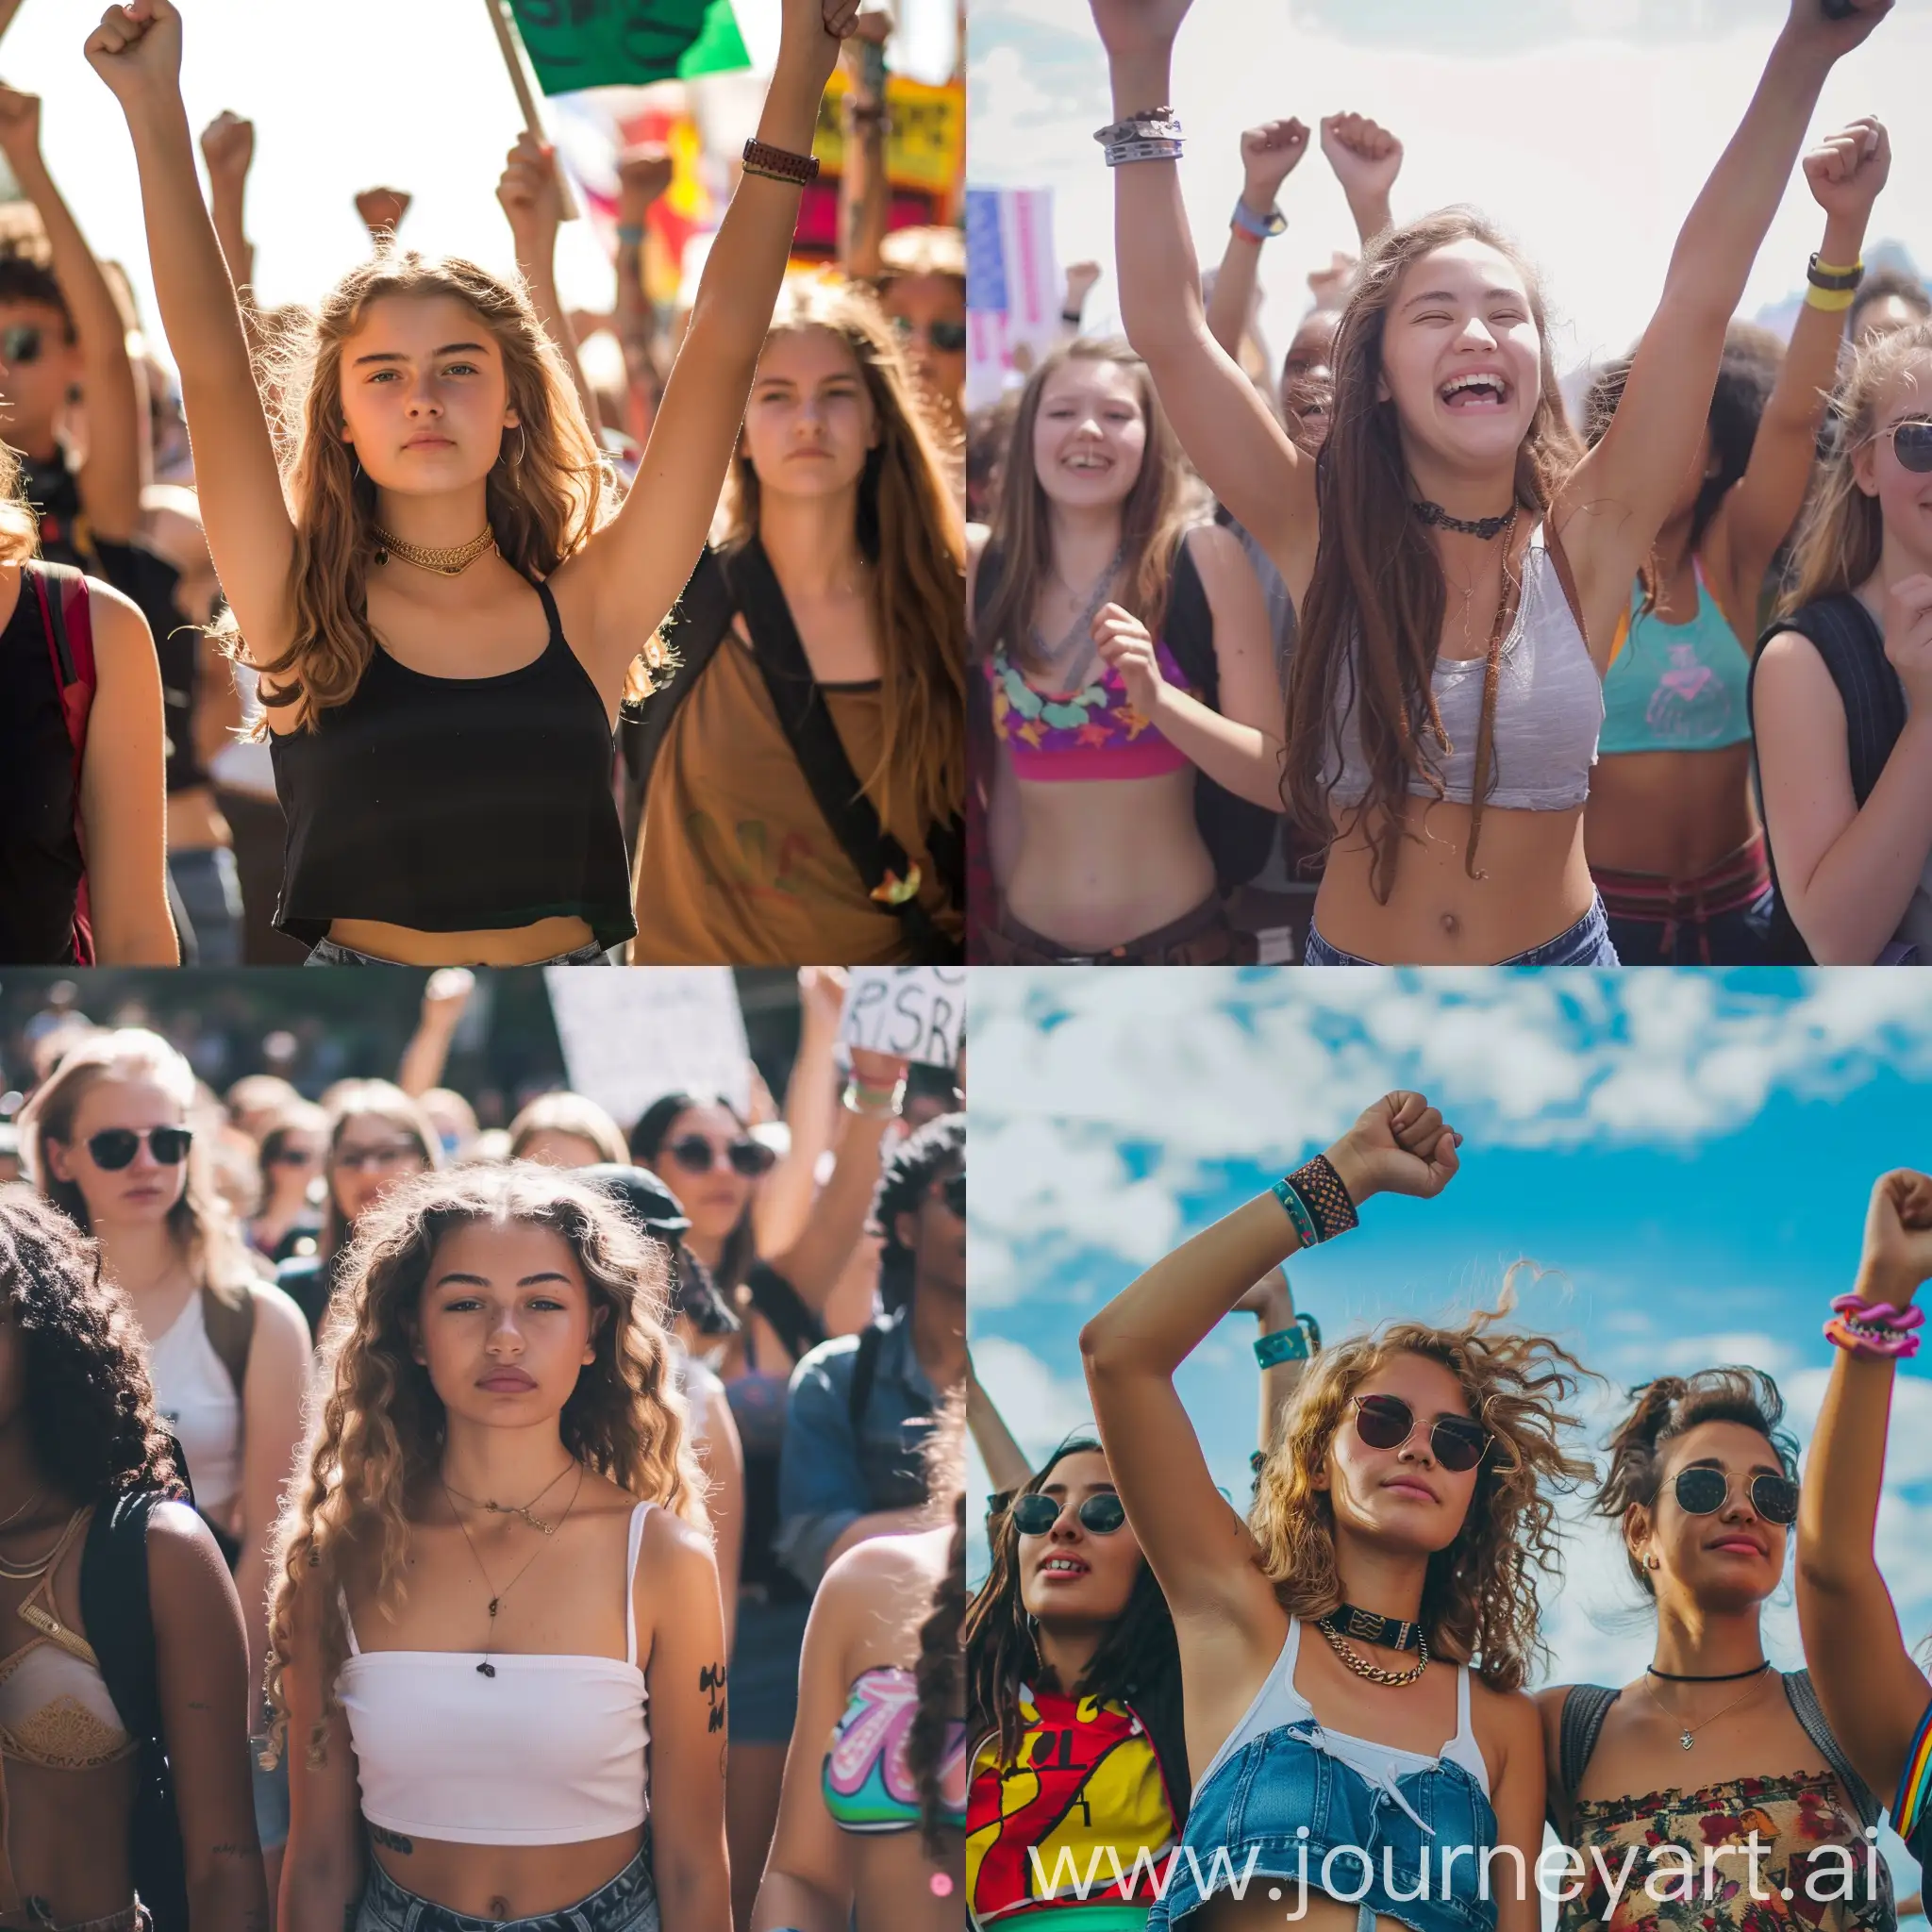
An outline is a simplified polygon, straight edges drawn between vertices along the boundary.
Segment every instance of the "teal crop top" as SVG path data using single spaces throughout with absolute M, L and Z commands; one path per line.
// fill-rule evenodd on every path
M 914 1673 L 897 1666 L 879 1666 L 865 1671 L 853 1682 L 849 1701 L 823 1762 L 822 1788 L 827 1812 L 841 1830 L 867 1834 L 917 1830 L 922 1816 L 918 1785 L 907 1762 L 907 1748 L 918 1700 Z M 963 1831 L 966 1807 L 964 1724 L 949 1724 L 945 1756 L 941 1770 L 941 1797 L 947 1823 Z
M 1604 681 L 1605 719 L 1598 747 L 1602 754 L 1719 749 L 1751 740 L 1747 695 L 1751 659 L 1711 591 L 1699 560 L 1695 565 L 1698 611 L 1686 625 L 1666 624 L 1654 613 L 1640 614 L 1643 591 L 1641 580 L 1633 593 L 1632 607 Z

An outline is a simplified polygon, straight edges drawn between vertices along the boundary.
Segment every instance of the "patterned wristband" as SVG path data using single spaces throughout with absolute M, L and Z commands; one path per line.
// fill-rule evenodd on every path
M 1307 1362 L 1312 1353 L 1307 1334 L 1298 1324 L 1291 1328 L 1272 1332 L 1258 1337 L 1252 1345 L 1257 1365 L 1264 1371 L 1291 1362 Z
M 1895 1361 L 1912 1358 L 1919 1352 L 1921 1340 L 1919 1334 L 1868 1324 L 1855 1316 L 1835 1315 L 1823 1325 L 1825 1338 L 1849 1354 Z
M 1288 225 L 1287 220 L 1277 206 L 1271 207 L 1265 214 L 1257 214 L 1249 208 L 1243 198 L 1239 198 L 1229 221 L 1233 229 L 1257 242 L 1262 242 L 1285 232 Z
M 1314 1221 L 1306 1204 L 1288 1179 L 1284 1178 L 1274 1185 L 1272 1192 L 1288 1215 L 1296 1231 L 1300 1246 L 1307 1248 L 1318 1244 L 1320 1238 Z
M 1318 1155 L 1283 1183 L 1298 1195 L 1317 1230 L 1317 1241 L 1325 1241 L 1358 1225 L 1356 1208 L 1338 1174 L 1324 1155 Z

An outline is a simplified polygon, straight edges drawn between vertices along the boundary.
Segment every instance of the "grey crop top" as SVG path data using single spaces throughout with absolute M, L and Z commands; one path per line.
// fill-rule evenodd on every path
M 1492 781 L 1485 803 L 1498 808 L 1550 811 L 1573 808 L 1585 802 L 1605 713 L 1602 677 L 1591 657 L 1577 612 L 1564 581 L 1568 575 L 1539 524 L 1525 552 L 1521 607 L 1503 647 L 1492 741 Z M 1448 802 L 1471 805 L 1487 658 L 1438 658 L 1433 675 L 1434 696 L 1450 748 L 1438 758 Z M 1341 680 L 1342 708 L 1328 752 L 1331 771 L 1339 751 L 1339 772 L 1328 787 L 1332 802 L 1351 807 L 1364 798 L 1369 785 L 1356 720 L 1353 661 Z M 1419 796 L 1434 795 L 1421 774 L 1411 774 L 1408 790 Z

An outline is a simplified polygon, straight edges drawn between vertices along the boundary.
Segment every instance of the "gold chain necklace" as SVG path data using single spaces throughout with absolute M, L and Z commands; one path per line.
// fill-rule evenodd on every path
M 445 1484 L 441 1484 L 458 1528 L 488 1587 L 492 1591 L 488 1606 L 489 1625 L 482 1659 L 476 1668 L 477 1674 L 492 1678 L 497 1674 L 494 1665 L 489 1660 L 493 1643 L 494 1624 L 502 1601 L 541 1553 L 541 1543 L 504 1588 L 497 1591 Z M 574 1508 L 582 1486 L 583 1469 L 578 1463 L 578 1479 L 570 1501 L 558 1521 L 558 1527 Z
M 60 1550 L 62 1541 L 73 1525 L 74 1519 L 70 1518 L 54 1545 L 45 1553 L 24 1563 L 0 1557 L 0 1576 L 10 1580 L 30 1582 L 37 1581 L 48 1572 Z
M 480 1501 L 454 1489 L 443 1480 L 445 1493 L 486 1512 L 516 1516 L 546 1538 L 554 1537 L 559 1523 L 546 1523 L 532 1514 L 534 1507 L 576 1464 L 574 1458 L 572 1463 L 567 1464 L 525 1506 L 502 1505 L 492 1499 Z
M 495 545 L 493 531 L 487 524 L 484 529 L 462 545 L 447 548 L 419 546 L 400 540 L 378 525 L 372 526 L 377 546 L 375 560 L 381 565 L 391 554 L 408 564 L 452 578 L 459 575 L 479 557 Z
M 1324 1621 L 1318 1621 L 1316 1625 L 1346 1667 L 1365 1680 L 1388 1687 L 1401 1688 L 1418 1681 L 1426 1670 L 1429 1658 L 1425 1636 L 1418 1635 L 1419 1662 L 1406 1671 L 1394 1672 L 1374 1664 L 1357 1651 Z
M 1678 1742 L 1681 1749 L 1688 1752 L 1693 1748 L 1695 1733 L 1735 1708 L 1757 1692 L 1762 1673 L 1769 1670 L 1768 1660 L 1754 1676 L 1754 1681 L 1744 1692 L 1695 1725 L 1689 1724 L 1665 1704 L 1646 1675 L 1643 1685 L 1653 1701 L 1668 1719 L 1680 1725 Z

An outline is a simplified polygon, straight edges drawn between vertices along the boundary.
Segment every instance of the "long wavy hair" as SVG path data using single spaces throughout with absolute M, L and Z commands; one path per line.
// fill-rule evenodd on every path
M 354 1230 L 339 1204 L 335 1189 L 336 1158 L 348 1124 L 358 1118 L 379 1119 L 411 1141 L 431 1171 L 446 1165 L 441 1140 L 417 1100 L 393 1084 L 380 1078 L 344 1081 L 330 1090 L 327 1100 L 327 1144 L 324 1166 L 325 1191 L 323 1232 L 318 1250 L 325 1260 L 346 1245 Z
M 439 1245 L 451 1232 L 478 1223 L 548 1227 L 567 1241 L 586 1280 L 593 1320 L 594 1361 L 583 1368 L 558 1420 L 563 1445 L 581 1463 L 643 1500 L 656 1502 L 699 1526 L 707 1525 L 704 1493 L 668 1333 L 669 1258 L 607 1193 L 559 1171 L 520 1163 L 425 1174 L 400 1185 L 359 1220 L 324 1341 L 306 1471 L 290 1488 L 277 1530 L 269 1687 L 275 1716 L 272 1753 L 286 1741 L 288 1708 L 284 1679 L 300 1591 L 310 1591 L 324 1709 L 308 1746 L 310 1764 L 322 1762 L 327 1717 L 340 1708 L 335 1683 L 348 1651 L 340 1594 L 354 1578 L 375 1578 L 376 1604 L 386 1614 L 404 1599 L 412 1498 L 439 1468 L 447 1430 L 446 1410 L 414 1353 L 422 1297 Z
M 1447 598 L 1446 577 L 1428 531 L 1413 514 L 1395 402 L 1378 400 L 1387 318 L 1407 269 L 1437 249 L 1470 240 L 1495 248 L 1524 274 L 1541 345 L 1541 392 L 1516 464 L 1515 502 L 1531 516 L 1541 516 L 1583 453 L 1564 412 L 1540 281 L 1514 244 L 1473 208 L 1448 208 L 1388 231 L 1368 244 L 1335 339 L 1333 423 L 1315 474 L 1320 539 L 1290 672 L 1286 800 L 1298 824 L 1324 844 L 1361 828 L 1372 851 L 1371 888 L 1383 904 L 1392 891 L 1402 840 L 1401 813 L 1413 777 L 1440 801 L 1446 793 L 1440 760 L 1450 749 L 1431 684 Z M 1493 733 L 1498 681 L 1492 665 L 1480 710 L 1466 867 L 1474 877 L 1484 804 L 1494 775 Z M 1338 829 L 1329 795 L 1341 760 L 1341 724 L 1352 696 L 1367 773 L 1368 791 Z M 1512 570 L 1506 580 L 1505 598 L 1521 595 Z
M 1013 412 L 987 548 L 999 556 L 1000 575 L 995 595 L 976 602 L 974 629 L 974 654 L 987 658 L 1001 651 L 1024 670 L 1041 670 L 1033 641 L 1033 613 L 1041 589 L 1054 569 L 1050 503 L 1039 477 L 1034 449 L 1036 427 L 1044 389 L 1057 372 L 1074 362 L 1105 362 L 1130 373 L 1146 431 L 1141 469 L 1122 506 L 1123 569 L 1115 598 L 1158 638 L 1176 555 L 1187 527 L 1198 521 L 1178 441 L 1158 401 L 1148 367 L 1124 339 L 1079 339 L 1049 353 L 1030 375 Z
M 1514 1297 L 1507 1287 L 1499 1308 L 1477 1312 L 1457 1328 L 1398 1321 L 1320 1352 L 1307 1372 L 1283 1431 L 1261 1471 L 1249 1518 L 1265 1573 L 1291 1617 L 1307 1620 L 1328 1614 L 1342 1602 L 1331 1494 L 1315 1484 L 1354 1392 L 1396 1355 L 1412 1354 L 1439 1363 L 1457 1376 L 1474 1416 L 1495 1439 L 1479 1468 L 1468 1508 L 1455 1539 L 1428 1560 L 1420 1614 L 1432 1652 L 1471 1665 L 1494 1690 L 1514 1691 L 1525 1682 L 1540 1641 L 1537 1573 L 1559 1571 L 1555 1496 L 1592 1474 L 1591 1463 L 1566 1451 L 1558 1434 L 1576 1421 L 1562 1409 L 1586 1372 L 1574 1357 L 1548 1338 L 1498 1328 Z
M 49 1142 L 71 1143 L 78 1107 L 87 1092 L 105 1079 L 150 1079 L 181 1103 L 185 1119 L 197 1106 L 197 1087 L 192 1066 L 169 1041 L 145 1028 L 125 1028 L 92 1035 L 77 1043 L 29 1101 L 20 1116 L 23 1154 L 28 1174 L 42 1193 L 85 1235 L 93 1233 L 90 1212 L 78 1184 L 55 1177 L 48 1155 Z M 187 1156 L 186 1186 L 166 1218 L 169 1232 L 195 1281 L 238 1307 L 260 1274 L 261 1265 L 249 1252 L 237 1219 L 213 1184 L 211 1152 L 198 1130 Z
M 918 395 L 891 325 L 868 289 L 829 276 L 801 275 L 787 281 L 767 338 L 816 329 L 836 335 L 851 352 L 876 414 L 881 441 L 868 455 L 859 484 L 857 540 L 861 554 L 873 568 L 873 613 L 880 660 L 882 736 L 879 758 L 873 771 L 859 774 L 883 821 L 924 826 L 963 811 L 965 708 L 964 525 L 949 483 L 946 461 Z M 724 491 L 724 550 L 740 549 L 757 533 L 760 502 L 760 483 L 741 440 Z
M 510 1124 L 509 1158 L 523 1158 L 525 1146 L 538 1133 L 550 1132 L 582 1139 L 596 1148 L 598 1161 L 620 1166 L 628 1164 L 629 1158 L 624 1134 L 608 1111 L 595 1102 L 575 1091 L 559 1091 L 540 1095 L 524 1107 Z
M 486 483 L 487 517 L 502 557 L 526 577 L 544 578 L 585 543 L 606 517 L 607 479 L 595 439 L 582 413 L 566 363 L 546 335 L 525 290 L 466 260 L 390 249 L 349 272 L 313 311 L 291 311 L 265 353 L 266 392 L 275 399 L 275 433 L 295 534 L 290 588 L 292 639 L 281 656 L 262 665 L 261 698 L 270 708 L 300 704 L 311 730 L 322 711 L 348 702 L 377 648 L 367 614 L 367 583 L 375 554 L 375 487 L 343 436 L 342 354 L 374 303 L 389 297 L 452 298 L 470 308 L 498 347 L 520 428 L 508 429 Z M 225 629 L 230 650 L 242 648 L 229 619 Z
M 31 558 L 39 547 L 39 525 L 34 510 L 24 495 L 23 473 L 18 454 L 4 443 L 0 443 L 0 565 L 20 565 Z
M 749 1134 L 749 1123 L 734 1104 L 716 1091 L 676 1090 L 657 1098 L 633 1125 L 628 1136 L 629 1158 L 645 1166 L 661 1178 L 664 1148 L 675 1122 L 685 1112 L 702 1107 L 719 1107 L 730 1114 L 741 1133 Z M 748 1198 L 743 1214 L 725 1241 L 718 1265 L 709 1271 L 714 1284 L 727 1298 L 736 1294 L 757 1257 L 752 1200 Z
M 1910 375 L 1932 413 L 1932 320 L 1890 333 L 1858 351 L 1836 398 L 1839 434 L 1832 453 L 1821 467 L 1795 541 L 1791 582 L 1776 607 L 1779 619 L 1821 599 L 1854 592 L 1876 573 L 1883 553 L 1884 526 L 1881 504 L 1858 486 L 1855 459 L 1877 430 L 1880 407 L 1896 382 Z
M 0 1186 L 0 1299 L 24 1348 L 25 1423 L 36 1463 L 67 1496 L 97 1505 L 132 1489 L 181 1489 L 173 1443 L 158 1421 L 142 1338 L 126 1303 L 102 1277 L 98 1247 L 63 1214 L 23 1186 Z

